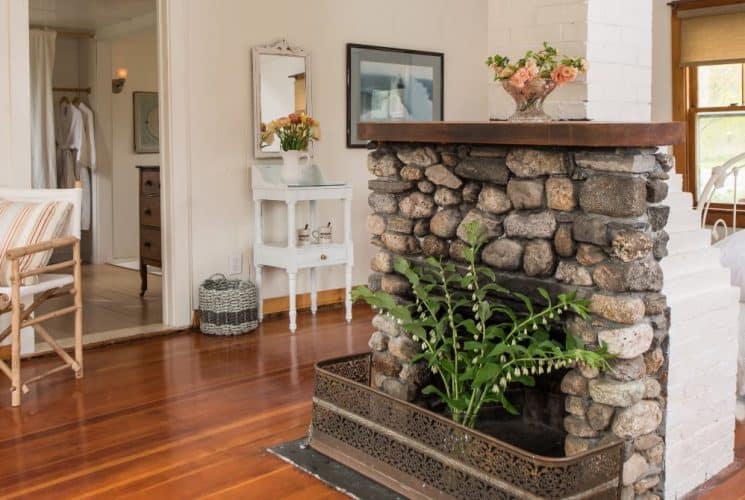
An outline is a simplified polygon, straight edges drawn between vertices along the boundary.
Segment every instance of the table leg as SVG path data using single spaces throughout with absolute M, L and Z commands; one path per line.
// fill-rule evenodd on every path
M 310 270 L 310 288 L 311 310 L 312 314 L 315 315 L 317 311 L 317 305 L 318 283 L 318 274 L 317 269 L 312 267 Z
M 291 333 L 295 333 L 297 327 L 296 320 L 297 316 L 296 305 L 296 292 L 297 272 L 288 272 L 289 292 L 289 328 Z
M 259 265 L 255 265 L 255 283 L 257 290 L 257 318 L 259 322 L 263 322 L 263 309 L 262 286 L 262 282 L 263 266 Z
M 352 276 L 352 265 L 348 263 L 345 267 L 345 298 L 346 320 L 349 323 L 352 319 L 352 302 L 351 298 Z

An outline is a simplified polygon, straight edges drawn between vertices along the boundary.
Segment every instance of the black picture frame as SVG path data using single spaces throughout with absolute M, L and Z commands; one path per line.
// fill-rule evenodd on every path
M 361 121 L 444 121 L 444 54 L 439 52 L 415 50 L 360 44 L 348 43 L 346 47 L 346 144 L 348 148 L 365 148 L 367 142 L 356 138 L 356 126 Z M 409 118 L 405 117 L 393 119 L 371 119 L 361 120 L 363 103 L 360 62 L 367 61 L 423 68 L 428 67 L 432 68 L 432 79 L 427 88 L 428 96 L 432 101 L 431 119 Z M 403 100 L 399 100 L 404 110 L 408 111 Z M 427 80 L 415 79 L 422 82 L 427 86 Z M 399 85 L 405 82 L 399 77 Z

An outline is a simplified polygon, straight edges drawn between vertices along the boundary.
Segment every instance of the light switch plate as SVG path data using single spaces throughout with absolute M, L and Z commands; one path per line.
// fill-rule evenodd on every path
M 228 269 L 229 267 L 228 274 L 233 275 L 242 274 L 242 253 L 234 253 L 229 255 L 229 262 Z

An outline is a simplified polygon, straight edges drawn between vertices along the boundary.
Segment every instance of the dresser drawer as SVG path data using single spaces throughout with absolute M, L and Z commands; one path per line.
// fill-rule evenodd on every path
M 141 258 L 144 258 L 156 260 L 161 260 L 161 232 L 157 229 L 150 229 L 142 228 L 140 232 L 140 252 Z
M 159 227 L 161 226 L 160 205 L 160 198 L 153 196 L 140 196 L 140 225 Z
M 140 178 L 141 184 L 140 189 L 142 194 L 147 195 L 156 195 L 160 193 L 160 188 L 159 171 L 155 170 L 142 170 Z

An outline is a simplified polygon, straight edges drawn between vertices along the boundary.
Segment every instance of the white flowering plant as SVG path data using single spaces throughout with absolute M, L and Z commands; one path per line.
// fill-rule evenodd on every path
M 424 361 L 436 377 L 435 382 L 423 389 L 422 393 L 436 396 L 447 405 L 454 421 L 474 428 L 483 404 L 499 404 L 512 414 L 518 412 L 505 395 L 507 386 L 512 382 L 534 387 L 535 377 L 580 364 L 607 370 L 610 357 L 604 345 L 594 350 L 586 349 L 580 339 L 565 330 L 566 339 L 563 344 L 552 338 L 551 329 L 563 324 L 561 318 L 570 312 L 586 319 L 588 313 L 586 301 L 577 299 L 575 293 L 559 294 L 553 300 L 545 289 L 537 289 L 547 304 L 538 309 L 527 295 L 510 291 L 496 283 L 496 276 L 490 268 L 477 265 L 477 256 L 484 242 L 483 229 L 475 223 L 468 226 L 469 246 L 465 251 L 466 267 L 460 270 L 452 263 L 428 257 L 423 265 L 414 265 L 400 257 L 395 260 L 395 270 L 407 278 L 414 296 L 414 302 L 405 303 L 382 291 L 373 292 L 366 287 L 355 289 L 355 299 L 364 300 L 375 309 L 394 317 L 403 329 L 421 344 L 421 352 L 413 361 Z M 524 309 L 516 311 L 504 299 L 510 297 L 523 303 Z

